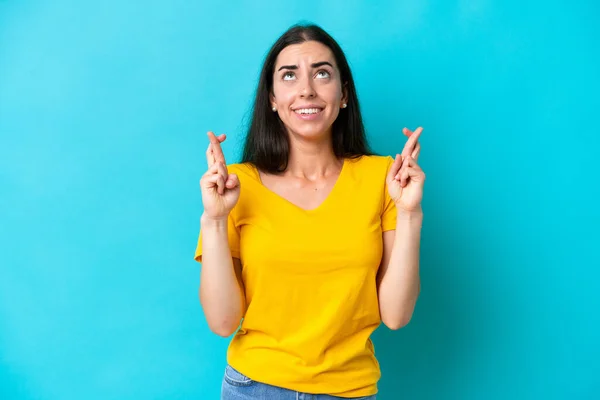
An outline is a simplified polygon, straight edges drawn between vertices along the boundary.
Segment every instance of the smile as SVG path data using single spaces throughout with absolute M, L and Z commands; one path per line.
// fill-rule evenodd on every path
M 319 108 L 300 108 L 302 109 L 297 109 L 293 111 L 296 113 L 302 115 L 307 115 L 316 114 L 320 113 L 323 109 Z

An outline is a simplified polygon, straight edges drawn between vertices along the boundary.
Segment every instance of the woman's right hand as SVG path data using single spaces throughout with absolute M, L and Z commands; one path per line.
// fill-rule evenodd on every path
M 224 156 L 220 145 L 226 138 L 226 134 L 215 136 L 213 132 L 208 132 L 208 136 L 210 141 L 206 154 L 208 163 L 208 169 L 201 179 L 200 184 L 204 209 L 204 216 L 213 219 L 226 219 L 238 200 L 240 192 L 240 185 L 239 178 L 234 174 L 228 174 L 227 168 Z

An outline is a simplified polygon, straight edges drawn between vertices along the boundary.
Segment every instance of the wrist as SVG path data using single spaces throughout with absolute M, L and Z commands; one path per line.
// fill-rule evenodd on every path
M 410 209 L 406 209 L 401 206 L 397 203 L 395 204 L 396 206 L 397 214 L 406 216 L 415 217 L 422 216 L 423 214 L 423 210 L 421 204 L 420 204 L 414 208 Z
M 403 209 L 397 206 L 397 221 L 410 221 L 418 223 L 422 222 L 424 214 L 420 205 L 418 208 L 410 210 Z
M 204 228 L 220 228 L 225 227 L 227 226 L 227 222 L 228 216 L 220 217 L 211 217 L 204 213 L 203 213 L 201 217 L 201 226 Z

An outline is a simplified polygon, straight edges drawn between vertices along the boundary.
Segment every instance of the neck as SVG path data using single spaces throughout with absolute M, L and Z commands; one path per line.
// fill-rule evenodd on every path
M 324 140 L 316 141 L 303 141 L 290 135 L 290 153 L 287 167 L 285 174 L 300 178 L 312 180 L 322 178 L 331 174 L 338 173 L 341 168 L 343 161 L 336 158 L 334 154 L 330 135 L 325 136 Z

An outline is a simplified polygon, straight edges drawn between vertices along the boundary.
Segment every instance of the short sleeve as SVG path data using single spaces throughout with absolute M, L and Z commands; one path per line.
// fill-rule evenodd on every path
M 239 227 L 235 224 L 234 212 L 232 211 L 228 217 L 228 240 L 231 254 L 233 258 L 240 258 L 240 231 Z M 197 261 L 201 263 L 203 250 L 202 245 L 202 233 L 201 230 L 198 236 L 198 240 L 194 258 Z
M 396 229 L 396 220 L 397 212 L 395 204 L 393 200 L 389 194 L 387 183 L 384 186 L 384 200 L 383 209 L 382 213 L 381 218 L 382 231 L 387 231 Z M 385 178 L 394 161 L 393 157 L 387 157 L 388 161 L 384 177 Z

